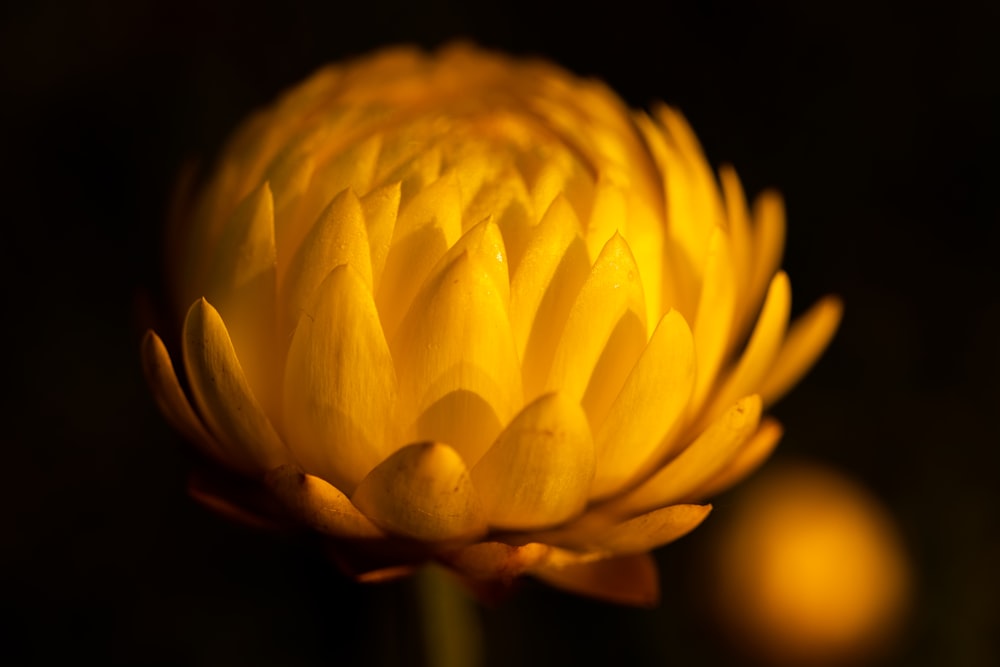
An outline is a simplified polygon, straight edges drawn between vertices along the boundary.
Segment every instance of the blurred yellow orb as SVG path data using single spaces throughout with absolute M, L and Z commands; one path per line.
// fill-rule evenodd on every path
M 734 510 L 721 534 L 713 565 L 716 605 L 722 622 L 741 647 L 770 664 L 811 664 L 834 665 L 863 664 L 886 649 L 897 632 L 909 598 L 910 572 L 905 550 L 891 516 L 868 491 L 840 474 L 818 465 L 794 464 L 769 470 L 749 485 L 733 505 Z

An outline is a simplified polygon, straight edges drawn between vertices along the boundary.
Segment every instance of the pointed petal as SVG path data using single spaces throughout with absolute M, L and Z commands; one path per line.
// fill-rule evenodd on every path
M 153 331 L 149 329 L 142 340 L 142 359 L 143 371 L 156 403 L 161 412 L 175 429 L 191 442 L 201 448 L 204 453 L 216 459 L 223 459 L 219 444 L 207 431 L 185 395 L 179 383 L 171 360 L 163 342 Z
M 608 241 L 594 265 L 573 306 L 555 356 L 546 387 L 547 391 L 561 391 L 582 404 L 593 427 L 599 425 L 646 343 L 645 305 L 640 278 L 629 247 L 623 238 L 617 234 Z
M 765 418 L 757 431 L 737 452 L 731 461 L 720 472 L 691 494 L 691 498 L 708 498 L 718 494 L 743 480 L 755 471 L 759 466 L 763 464 L 773 451 L 782 436 L 783 430 L 780 423 L 773 419 Z
M 455 177 L 445 176 L 419 192 L 401 211 L 393 233 L 393 237 L 376 297 L 379 312 L 388 340 L 392 339 L 415 296 L 437 262 L 459 237 L 461 230 L 461 201 Z
M 662 319 L 611 408 L 596 437 L 597 471 L 591 495 L 598 498 L 614 492 L 638 474 L 642 466 L 653 457 L 660 458 L 667 454 L 665 439 L 676 429 L 687 408 L 695 380 L 694 351 L 691 332 L 682 316 L 674 310 Z
M 594 199 L 589 220 L 586 226 L 585 237 L 590 257 L 598 257 L 605 243 L 616 233 L 625 233 L 625 224 L 628 219 L 626 202 L 623 189 L 603 174 L 598 180 L 595 188 Z
M 771 405 L 780 398 L 796 383 L 815 362 L 831 340 L 838 327 L 843 311 L 843 304 L 838 297 L 825 297 L 793 323 L 772 367 L 763 381 L 759 391 L 766 405 Z
M 728 236 L 721 228 L 716 228 L 711 238 L 704 268 L 704 281 L 692 329 L 696 356 L 697 372 L 692 407 L 698 409 L 717 380 L 718 373 L 732 340 L 736 300 L 736 280 Z
M 523 257 L 511 280 L 510 318 L 523 373 L 526 398 L 531 399 L 543 391 L 551 363 L 571 309 L 588 275 L 590 268 L 586 247 L 580 234 L 580 226 L 570 204 L 562 197 L 557 197 L 534 230 Z
M 652 477 L 625 496 L 612 502 L 615 511 L 625 514 L 632 514 L 670 505 L 690 498 L 692 493 L 725 468 L 739 449 L 757 429 L 761 413 L 761 401 L 757 395 L 743 398 L 707 429 L 688 447 Z
M 619 555 L 644 553 L 680 538 L 696 528 L 709 515 L 712 505 L 700 505 L 682 504 L 665 507 L 636 517 L 617 525 L 610 531 L 592 543 L 592 548 Z
M 265 182 L 244 199 L 227 222 L 215 254 L 205 294 L 224 320 L 243 371 L 258 400 L 266 409 L 270 409 L 275 401 L 272 390 L 277 371 L 270 352 L 273 348 L 276 301 L 276 252 L 273 202 L 269 185 Z
M 304 473 L 294 466 L 287 465 L 270 470 L 265 477 L 267 485 L 289 513 L 298 521 L 321 534 L 350 539 L 368 539 L 384 537 L 385 533 L 375 525 L 351 503 L 347 496 L 324 480 Z
M 341 265 L 332 271 L 317 289 L 311 304 L 299 321 L 289 349 L 284 380 L 284 408 L 286 431 L 289 445 L 307 471 L 320 475 L 338 487 L 350 493 L 367 473 L 390 453 L 395 441 L 391 436 L 391 418 L 395 411 L 397 385 L 393 362 L 383 335 L 372 296 L 361 275 L 348 265 Z
M 703 421 L 713 419 L 740 397 L 759 391 L 760 384 L 771 368 L 783 341 L 788 324 L 791 300 L 791 289 L 787 274 L 780 270 L 773 278 L 762 310 L 746 347 L 735 367 L 722 386 L 714 395 L 703 416 Z
M 485 533 L 486 525 L 482 507 L 464 463 L 456 451 L 446 445 L 437 443 L 421 443 L 403 447 L 375 468 L 362 480 L 352 498 L 354 505 L 363 511 L 375 524 L 392 533 L 424 541 L 463 541 L 470 540 Z
M 508 260 L 511 273 L 515 273 L 532 233 L 531 226 L 536 219 L 526 187 L 520 174 L 514 168 L 508 168 L 499 173 L 496 177 L 484 183 L 466 209 L 465 218 L 477 221 L 492 215 L 502 234 L 508 255 Z
M 547 559 L 529 570 L 530 574 L 553 586 L 578 594 L 614 603 L 645 607 L 652 607 L 659 603 L 659 578 L 655 562 L 649 554 L 631 555 L 602 560 L 588 561 L 583 558 L 574 558 L 572 553 L 554 548 Z
M 248 474 L 255 475 L 290 461 L 287 450 L 258 403 L 244 375 L 224 323 L 216 310 L 203 298 L 191 305 L 184 322 L 183 356 L 194 399 L 208 428 L 222 443 L 228 460 L 238 469 Z
M 594 454 L 592 438 L 585 414 L 577 403 L 559 394 L 548 394 L 527 406 L 513 420 L 471 471 L 473 481 L 482 499 L 487 518 L 491 526 L 503 529 L 537 529 L 564 521 L 583 511 L 594 472 Z
M 753 260 L 745 297 L 747 303 L 757 304 L 763 296 L 772 277 L 780 266 L 784 246 L 786 231 L 785 212 L 782 198 L 776 191 L 765 191 L 759 195 L 754 203 L 753 212 L 754 223 L 752 228 L 753 246 Z
M 398 214 L 401 192 L 399 183 L 395 182 L 372 191 L 363 197 L 361 201 L 370 246 L 373 283 L 373 291 L 377 293 L 389 250 Z
M 282 291 L 285 310 L 285 330 L 291 332 L 303 312 L 308 312 L 315 291 L 332 270 L 341 265 L 351 266 L 370 292 L 372 283 L 372 274 L 369 245 L 361 203 L 352 191 L 345 189 L 332 199 L 304 239 L 290 265 L 285 277 Z
M 445 442 L 456 448 L 470 465 L 475 463 L 498 434 L 502 424 L 510 420 L 522 405 L 521 377 L 505 303 L 495 286 L 493 269 L 485 265 L 492 260 L 465 252 L 433 280 L 414 302 L 393 346 L 400 384 L 400 418 L 403 425 L 414 425 L 406 440 L 432 439 Z
M 750 299 L 747 294 L 751 280 L 751 270 L 754 249 L 747 200 L 740 180 L 735 170 L 729 165 L 723 165 L 718 171 L 724 199 L 727 227 L 731 240 L 732 254 L 740 295 L 739 301 L 741 308 L 737 318 L 737 331 L 742 332 L 747 321 L 753 314 L 757 302 Z

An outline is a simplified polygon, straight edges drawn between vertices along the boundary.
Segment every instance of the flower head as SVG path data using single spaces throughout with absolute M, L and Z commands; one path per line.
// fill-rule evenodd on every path
M 233 138 L 183 226 L 176 258 L 175 296 L 186 313 L 178 351 L 187 384 L 183 389 L 165 346 L 153 332 L 143 341 L 146 372 L 163 413 L 214 462 L 256 486 L 288 516 L 330 537 L 345 568 L 362 579 L 380 578 L 432 559 L 474 583 L 507 582 L 525 572 L 574 591 L 632 603 L 656 601 L 656 572 L 647 552 L 692 530 L 711 509 L 697 502 L 748 474 L 778 441 L 781 427 L 760 414 L 813 363 L 835 330 L 841 308 L 835 299 L 824 299 L 789 329 L 789 279 L 779 268 L 785 222 L 779 197 L 767 192 L 750 212 L 734 171 L 720 170 L 721 190 L 684 118 L 669 106 L 633 113 L 606 87 L 538 61 L 515 60 L 462 45 L 432 54 L 401 48 L 322 70 L 247 121 Z

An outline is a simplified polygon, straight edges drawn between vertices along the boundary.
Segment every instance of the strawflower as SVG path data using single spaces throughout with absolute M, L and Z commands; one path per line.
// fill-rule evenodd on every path
M 143 341 L 144 368 L 161 411 L 212 463 L 216 475 L 193 486 L 196 496 L 214 507 L 269 522 L 290 521 L 325 536 L 343 569 L 363 581 L 407 574 L 428 560 L 444 565 L 477 591 L 503 587 L 524 573 L 582 594 L 630 604 L 654 604 L 658 598 L 657 572 L 649 551 L 696 528 L 712 508 L 701 501 L 742 478 L 764 460 L 781 435 L 779 424 L 761 414 L 814 363 L 837 327 L 840 304 L 824 298 L 789 328 L 790 285 L 779 264 L 785 235 L 781 198 L 768 191 L 749 208 L 734 170 L 711 171 L 689 126 L 676 110 L 660 105 L 649 114 L 631 111 L 605 86 L 537 60 L 517 60 L 460 44 L 429 54 L 401 47 L 321 70 L 239 128 L 197 199 L 175 225 L 173 294 L 184 325 L 171 353 L 153 331 Z

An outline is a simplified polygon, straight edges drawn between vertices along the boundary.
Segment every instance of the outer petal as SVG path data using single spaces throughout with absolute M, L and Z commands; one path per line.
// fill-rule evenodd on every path
M 748 476 L 760 466 L 770 455 L 781 438 L 783 431 L 781 424 L 773 419 L 765 418 L 756 433 L 743 445 L 730 462 L 714 477 L 691 494 L 691 498 L 706 498 L 711 497 L 734 485 Z
M 736 282 L 729 240 L 722 228 L 717 228 L 711 238 L 704 268 L 704 281 L 693 326 L 694 343 L 697 362 L 697 374 L 692 405 L 696 410 L 706 398 L 716 381 L 718 373 L 732 340 L 736 300 Z
M 589 550 L 618 555 L 623 555 L 644 553 L 682 537 L 698 526 L 708 515 L 712 508 L 711 505 L 696 505 L 682 504 L 664 507 L 617 524 L 603 533 L 581 540 L 579 546 Z
M 270 187 L 265 182 L 242 201 L 226 224 L 213 260 L 205 296 L 217 309 L 224 320 L 244 372 L 258 400 L 269 412 L 277 400 L 273 392 L 276 369 L 271 351 L 274 347 L 276 295 L 276 254 L 274 209 Z
M 458 449 L 469 464 L 474 464 L 522 404 L 521 377 L 507 315 L 507 307 L 494 284 L 494 272 L 483 263 L 493 261 L 465 252 L 431 282 L 415 301 L 393 346 L 400 382 L 400 417 L 404 426 L 411 429 L 406 437 L 409 441 L 430 439 L 446 442 Z
M 208 427 L 223 444 L 227 461 L 245 473 L 256 475 L 289 461 L 288 452 L 255 398 L 240 366 L 224 323 L 216 310 L 203 298 L 191 305 L 184 323 L 183 356 L 194 399 Z
M 692 493 L 721 471 L 729 462 L 741 446 L 756 430 L 761 415 L 761 400 L 755 395 L 741 400 L 696 439 L 692 444 L 652 477 L 625 496 L 611 503 L 616 511 L 626 514 L 667 506 L 690 497 Z
M 695 376 L 694 353 L 691 333 L 682 315 L 672 310 L 660 322 L 614 403 L 596 438 L 597 471 L 591 496 L 599 498 L 612 493 L 636 476 L 642 466 L 663 447 L 669 434 L 675 430 L 685 413 L 692 390 Z
M 625 239 L 616 234 L 608 241 L 594 265 L 571 310 L 563 336 L 557 349 L 547 384 L 547 391 L 562 391 L 582 403 L 593 428 L 599 426 L 646 343 L 645 303 L 639 273 Z
M 150 329 L 145 335 L 142 342 L 142 361 L 144 373 L 158 407 L 167 420 L 190 441 L 202 448 L 205 453 L 213 458 L 225 460 L 218 443 L 208 432 L 190 404 L 179 383 L 172 363 L 166 348 L 159 337 Z
M 765 191 L 759 195 L 754 204 L 753 213 L 754 223 L 752 231 L 753 241 L 753 260 L 745 297 L 748 303 L 755 304 L 762 298 L 772 277 L 779 267 L 784 246 L 786 232 L 785 211 L 781 196 L 773 191 Z
M 396 403 L 397 385 L 393 362 L 384 338 L 371 294 L 360 275 L 347 264 L 332 271 L 319 287 L 308 311 L 301 317 L 290 346 L 284 378 L 284 404 L 286 428 L 289 444 L 307 470 L 325 478 L 341 489 L 352 491 L 361 479 L 391 451 L 394 443 L 391 426 Z
M 545 560 L 529 570 L 530 574 L 556 587 L 575 593 L 615 603 L 646 607 L 654 607 L 659 601 L 659 578 L 655 562 L 649 554 L 637 554 L 595 561 L 593 556 L 575 554 L 559 549 L 552 549 Z
M 498 542 L 479 542 L 440 557 L 449 567 L 474 580 L 498 580 L 508 584 L 544 558 L 551 547 L 537 543 L 531 543 L 520 546 L 514 546 Z
M 594 452 L 592 438 L 585 414 L 577 403 L 559 394 L 549 394 L 538 399 L 519 413 L 471 471 L 473 481 L 480 496 L 490 525 L 502 529 L 537 529 L 564 521 L 583 511 L 594 472 Z
M 266 476 L 266 482 L 275 495 L 294 518 L 318 532 L 335 537 L 355 539 L 370 539 L 384 537 L 385 533 L 360 512 L 343 493 L 322 479 L 305 473 L 293 466 L 285 465 L 270 471 Z
M 766 405 L 772 404 L 797 382 L 814 363 L 829 343 L 837 329 L 843 312 L 842 302 L 836 297 L 826 297 L 817 303 L 806 313 L 794 322 L 770 371 L 761 386 L 760 393 Z
M 469 541 L 485 533 L 486 525 L 481 504 L 463 461 L 456 451 L 446 445 L 437 443 L 421 443 L 402 448 L 376 467 L 362 480 L 352 498 L 354 504 L 379 526 L 392 533 L 420 540 L 434 542 Z
M 758 390 L 762 381 L 770 369 L 781 346 L 787 327 L 791 301 L 791 290 L 788 276 L 780 270 L 773 278 L 762 310 L 745 349 L 732 372 L 712 398 L 703 415 L 703 420 L 713 419 L 740 397 L 748 395 Z

